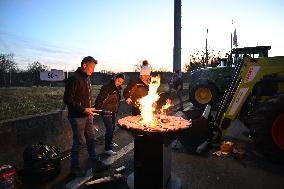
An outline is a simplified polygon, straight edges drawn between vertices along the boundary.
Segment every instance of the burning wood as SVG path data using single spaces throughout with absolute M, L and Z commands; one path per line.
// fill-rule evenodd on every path
M 118 120 L 118 123 L 121 127 L 132 130 L 148 132 L 168 132 L 182 130 L 188 128 L 191 124 L 191 120 L 186 120 L 180 117 L 164 115 L 154 115 L 153 120 L 150 124 L 147 124 L 143 122 L 141 116 L 129 116 L 122 118 Z

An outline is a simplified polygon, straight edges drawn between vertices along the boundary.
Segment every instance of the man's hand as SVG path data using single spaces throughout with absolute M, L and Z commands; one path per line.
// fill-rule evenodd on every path
M 98 113 L 94 113 L 95 109 L 96 108 L 85 108 L 84 113 L 88 115 L 93 115 L 91 116 L 100 115 Z
M 126 98 L 126 103 L 129 104 L 133 103 L 132 102 L 132 101 L 129 97 L 127 100 Z
M 166 99 L 166 104 L 172 104 L 172 100 L 169 98 Z

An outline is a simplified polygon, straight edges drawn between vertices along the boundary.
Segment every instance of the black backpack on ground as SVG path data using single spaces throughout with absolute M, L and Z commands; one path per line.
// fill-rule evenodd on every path
M 23 153 L 24 167 L 23 173 L 26 181 L 32 180 L 36 180 L 38 182 L 45 181 L 50 179 L 57 175 L 59 173 L 60 173 L 61 168 L 60 161 L 61 159 L 60 152 L 57 147 L 48 145 L 41 142 L 40 143 L 33 145 L 29 146 L 25 149 Z

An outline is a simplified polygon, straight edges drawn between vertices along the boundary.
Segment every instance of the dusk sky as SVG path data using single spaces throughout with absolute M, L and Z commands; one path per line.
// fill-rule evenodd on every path
M 91 55 L 100 61 L 95 71 L 105 70 L 117 72 L 124 71 L 133 71 L 134 65 L 146 58 L 155 69 L 172 70 L 174 34 L 174 0 L 0 0 L 0 53 L 13 53 L 20 68 L 25 69 L 30 62 L 38 61 L 52 69 L 74 70 L 79 66 L 83 57 Z M 182 66 L 188 61 L 190 53 L 196 50 L 205 50 L 206 29 L 208 28 L 208 42 L 209 48 L 226 53 L 230 50 L 230 34 L 236 28 L 239 47 L 272 45 L 268 56 L 284 56 L 284 0 L 278 0 L 210 0 L 182 0 Z

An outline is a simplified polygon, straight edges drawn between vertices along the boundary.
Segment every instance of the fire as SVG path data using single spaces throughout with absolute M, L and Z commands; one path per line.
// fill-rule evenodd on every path
M 156 103 L 160 97 L 157 92 L 158 88 L 160 85 L 160 76 L 155 76 L 157 77 L 151 77 L 151 82 L 150 80 L 148 95 L 138 100 L 139 105 L 140 104 L 139 108 L 141 112 L 141 118 L 142 118 L 141 122 L 144 124 L 153 126 L 157 125 L 155 124 L 154 113 L 156 109 Z M 165 114 L 165 110 L 171 106 L 171 104 L 170 100 L 167 100 L 167 103 L 160 109 L 161 114 Z
M 139 108 L 141 112 L 141 114 L 142 122 L 146 124 L 150 125 L 153 120 L 155 108 L 154 106 L 155 102 L 159 99 L 159 95 L 157 93 L 158 88 L 160 85 L 160 77 L 158 76 L 156 77 L 151 77 L 151 82 L 150 80 L 148 95 L 138 100 L 139 104 L 140 104 Z
M 162 114 L 166 114 L 166 110 L 170 107 L 172 106 L 171 100 L 169 99 L 167 99 L 166 102 L 166 104 L 162 106 L 161 110 L 160 108 L 160 113 Z

